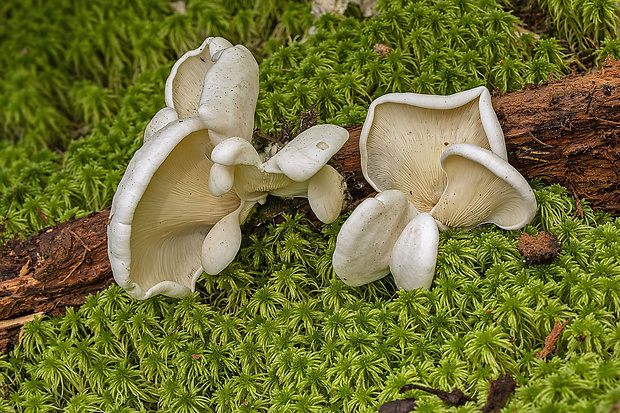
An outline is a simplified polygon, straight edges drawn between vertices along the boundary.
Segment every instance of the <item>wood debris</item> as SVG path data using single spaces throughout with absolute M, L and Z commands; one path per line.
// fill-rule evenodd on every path
M 566 326 L 571 319 L 571 317 L 563 323 L 556 319 L 554 326 L 552 330 L 545 339 L 544 348 L 540 351 L 536 353 L 536 357 L 541 358 L 545 358 L 554 351 L 556 347 L 555 345 L 559 337 Z

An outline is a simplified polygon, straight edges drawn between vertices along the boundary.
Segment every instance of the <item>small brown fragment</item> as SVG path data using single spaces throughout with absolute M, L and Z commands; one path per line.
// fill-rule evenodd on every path
M 379 413 L 408 413 L 414 410 L 416 406 L 415 399 L 411 398 L 406 399 L 400 399 L 388 402 L 382 405 L 378 409 Z
M 452 405 L 457 406 L 461 406 L 468 402 L 473 400 L 469 396 L 465 395 L 461 390 L 457 388 L 453 388 L 451 392 L 448 392 L 441 390 L 413 384 L 407 384 L 400 389 L 401 394 L 407 391 L 414 389 L 421 390 L 433 394 L 437 396 L 443 401 Z
M 557 257 L 561 250 L 561 245 L 556 235 L 541 231 L 540 231 L 536 237 L 532 236 L 524 232 L 517 242 L 516 246 L 519 252 L 524 256 L 526 264 L 531 265 L 541 263 L 548 263 Z
M 536 353 L 536 357 L 541 358 L 545 358 L 554 351 L 556 347 L 555 345 L 559 337 L 567 324 L 571 319 L 571 317 L 563 323 L 556 319 L 554 326 L 552 330 L 545 339 L 545 343 L 544 348 L 540 351 Z
M 620 412 L 620 399 L 611 407 L 610 412 L 611 413 L 613 413 Z
M 381 56 L 379 57 L 384 57 L 391 53 L 392 49 L 388 46 L 384 44 L 380 43 L 378 43 L 373 46 L 373 50 Z
M 580 335 L 582 336 L 576 336 L 575 339 L 577 342 L 582 342 L 586 339 L 586 335 L 584 334 Z
M 482 409 L 482 413 L 498 413 L 505 404 L 510 395 L 516 390 L 516 383 L 513 377 L 508 373 L 496 380 L 489 379 L 489 390 L 486 403 Z
M 7 320 L 0 320 L 0 331 L 11 329 L 16 327 L 20 327 L 26 323 L 33 321 L 35 317 L 40 317 L 44 315 L 44 311 L 32 314 Z

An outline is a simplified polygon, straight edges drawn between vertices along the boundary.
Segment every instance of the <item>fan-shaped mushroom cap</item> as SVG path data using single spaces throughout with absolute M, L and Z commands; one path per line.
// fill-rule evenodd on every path
M 228 266 L 234 259 L 241 245 L 242 237 L 240 226 L 246 219 L 255 202 L 251 202 L 241 201 L 239 208 L 227 215 L 214 225 L 207 235 L 203 243 L 201 259 L 203 269 L 207 274 L 214 275 L 218 274 Z
M 344 191 L 346 186 L 341 175 L 331 166 L 325 165 L 313 176 L 309 179 L 307 192 L 308 200 L 312 210 L 320 221 L 326 223 L 330 223 L 336 220 L 340 213 L 344 202 Z
M 407 291 L 419 288 L 430 288 L 434 275 L 439 241 L 439 231 L 434 218 L 429 213 L 420 213 L 409 222 L 398 238 L 392 251 L 389 267 L 397 286 Z
M 228 166 L 243 165 L 249 165 L 258 166 L 261 162 L 260 156 L 250 142 L 242 138 L 236 137 L 232 137 L 221 142 L 215 146 L 211 155 L 212 162 Z
M 166 82 L 165 89 L 165 98 L 166 106 L 174 109 L 177 113 L 179 118 L 183 118 L 197 116 L 197 110 L 203 88 L 206 73 L 214 64 L 222 50 L 232 47 L 232 44 L 225 39 L 220 37 L 209 37 L 196 49 L 185 53 L 174 65 Z
M 378 280 L 389 273 L 390 258 L 392 250 L 402 231 L 417 213 L 401 191 L 393 190 L 380 192 L 376 197 L 365 200 L 356 208 L 343 225 L 338 235 L 332 262 L 335 273 L 349 286 L 360 286 Z
M 485 86 L 447 96 L 426 95 L 411 93 L 399 93 L 385 95 L 375 100 L 371 105 L 360 136 L 361 165 L 363 173 L 368 182 L 378 191 L 397 189 L 403 191 L 411 203 L 421 212 L 429 212 L 442 195 L 446 184 L 446 178 L 438 161 L 443 151 L 451 145 L 458 143 L 471 143 L 490 150 L 503 159 L 507 159 L 503 133 L 492 107 L 490 95 Z
M 290 142 L 286 146 L 267 161 L 263 166 L 264 170 L 271 173 L 283 173 L 291 179 L 298 182 L 305 181 L 315 175 L 344 144 L 348 140 L 349 135 L 346 129 L 335 125 L 327 124 L 312 127 L 301 133 Z
M 241 201 L 233 191 L 216 198 L 208 191 L 207 183 L 212 163 L 209 158 L 213 146 L 207 130 L 197 117 L 174 121 L 159 131 L 138 150 L 132 159 L 113 199 L 108 228 L 108 248 L 111 265 L 116 282 L 136 299 L 145 299 L 153 295 L 162 294 L 174 297 L 184 297 L 192 292 L 197 278 L 202 273 L 201 256 L 203 241 L 211 228 L 220 220 L 238 208 Z
M 207 72 L 202 86 L 198 110 L 198 114 L 207 128 L 213 141 L 214 145 L 232 137 L 239 137 L 251 141 L 254 122 L 254 115 L 259 89 L 259 72 L 258 65 L 251 53 L 244 46 L 238 45 L 221 50 L 217 57 L 217 64 L 212 66 Z
M 504 229 L 511 230 L 521 228 L 531 221 L 536 213 L 537 205 L 533 191 L 523 176 L 513 167 L 500 157 L 489 151 L 471 144 L 455 144 L 447 149 L 441 156 L 441 164 L 447 176 L 447 186 L 439 201 L 430 213 L 446 226 L 469 228 L 485 223 L 493 223 Z

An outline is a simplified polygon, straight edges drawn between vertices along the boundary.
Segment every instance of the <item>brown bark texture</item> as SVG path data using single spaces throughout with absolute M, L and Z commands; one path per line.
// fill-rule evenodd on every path
M 585 198 L 594 208 L 612 213 L 620 212 L 620 61 L 608 58 L 599 73 L 591 75 L 566 77 L 560 81 L 542 85 L 530 85 L 521 91 L 507 94 L 493 100 L 493 105 L 503 128 L 509 157 L 509 162 L 527 178 L 541 178 L 547 183 L 557 183 L 569 189 L 577 198 Z
M 61 314 L 66 306 L 80 306 L 87 295 L 102 290 L 112 282 L 112 275 L 107 253 L 106 225 L 109 213 L 109 209 L 88 215 L 81 219 L 67 221 L 55 227 L 48 228 L 26 239 L 15 239 L 0 248 L 0 320 L 28 320 L 28 315 L 34 313 L 44 313 L 50 315 Z M 7 345 L 10 337 L 14 337 L 21 327 L 21 323 L 0 322 L 0 351 Z
M 599 73 L 585 76 L 568 76 L 559 81 L 527 86 L 524 90 L 494 97 L 493 104 L 505 134 L 510 163 L 529 179 L 537 177 L 548 183 L 558 183 L 567 187 L 579 198 L 584 198 L 596 208 L 613 213 L 620 211 L 620 61 L 608 59 Z M 106 287 L 112 282 L 111 271 L 107 255 L 106 225 L 109 213 L 108 209 L 77 220 L 72 220 L 42 231 L 26 240 L 13 240 L 0 248 L 0 320 L 9 320 L 41 312 L 52 315 L 62 313 L 65 306 L 77 306 L 83 303 L 85 297 Z M 345 175 L 350 195 L 348 210 L 375 192 L 365 181 L 361 172 L 358 144 L 361 126 L 349 127 L 350 139 L 334 158 L 335 166 Z M 14 327 L 0 329 L 0 343 L 20 328 L 13 323 L 5 323 Z

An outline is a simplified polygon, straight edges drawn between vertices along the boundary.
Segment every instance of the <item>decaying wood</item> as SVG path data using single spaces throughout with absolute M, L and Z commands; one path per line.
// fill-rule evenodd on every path
M 19 317 L 13 319 L 3 320 L 0 321 L 0 332 L 18 327 L 20 327 L 25 323 L 33 321 L 36 317 L 40 317 L 46 314 L 43 312 L 39 312 L 32 314 L 28 315 Z
M 566 326 L 571 320 L 571 318 L 562 323 L 557 319 L 552 330 L 545 339 L 544 348 L 535 354 L 537 358 L 545 358 L 555 350 L 557 341 Z
M 0 248 L 0 320 L 9 320 L 34 313 L 42 313 L 53 315 L 63 313 L 65 306 L 80 306 L 88 294 L 97 292 L 108 286 L 112 281 L 110 265 L 107 256 L 106 225 L 109 213 L 108 209 L 77 220 L 71 220 L 54 227 L 42 231 L 26 240 L 18 239 L 12 241 Z M 0 349 L 8 344 L 7 340 L 18 332 L 21 324 L 7 322 L 4 328 L 0 329 Z
M 506 94 L 493 99 L 493 105 L 504 130 L 510 162 L 527 178 L 539 177 L 550 183 L 558 183 L 567 187 L 578 196 L 587 200 L 595 207 L 612 213 L 620 211 L 620 62 L 608 59 L 600 73 L 586 76 L 569 76 L 560 81 L 526 87 L 523 91 Z M 111 272 L 107 255 L 106 226 L 109 210 L 104 210 L 82 219 L 70 221 L 44 231 L 25 240 L 15 240 L 0 248 L 0 321 L 38 312 L 57 314 L 66 306 L 80 305 L 88 294 L 103 289 L 112 282 Z M 358 144 L 361 126 L 350 127 L 350 139 L 335 157 L 334 162 L 346 179 L 350 194 L 349 206 L 374 193 L 361 174 Z
M 620 212 L 620 62 L 608 57 L 599 73 L 586 76 L 574 76 L 544 85 L 532 85 L 519 92 L 510 93 L 494 99 L 493 104 L 505 134 L 510 163 L 529 179 L 537 177 L 548 183 L 558 183 L 566 187 L 579 197 L 588 200 L 594 208 L 613 213 Z

